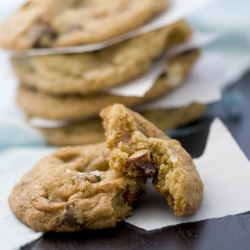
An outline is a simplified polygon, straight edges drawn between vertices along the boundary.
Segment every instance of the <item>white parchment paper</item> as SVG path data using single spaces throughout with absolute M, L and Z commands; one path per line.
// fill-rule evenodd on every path
M 193 0 L 188 2 L 185 0 L 171 0 L 171 6 L 162 13 L 162 14 L 155 18 L 150 22 L 139 28 L 127 33 L 113 39 L 108 40 L 104 42 L 88 45 L 70 47 L 54 48 L 32 49 L 20 52 L 21 51 L 10 51 L 11 56 L 15 57 L 22 56 L 45 55 L 51 54 L 80 53 L 94 51 L 102 49 L 121 42 L 139 35 L 168 25 L 174 22 L 184 18 L 194 12 L 197 11 L 209 3 L 215 0 Z
M 150 231 L 177 224 L 227 216 L 246 212 L 250 210 L 250 201 L 249 197 L 250 183 L 250 163 L 237 144 L 227 129 L 221 121 L 217 119 L 212 123 L 204 154 L 194 161 L 203 181 L 205 189 L 204 194 L 205 198 L 196 214 L 184 217 L 175 217 L 172 210 L 168 208 L 165 199 L 161 196 L 151 187 L 148 192 L 144 196 L 136 209 L 134 209 L 132 217 L 126 219 L 127 222 L 137 227 Z
M 205 104 L 207 104 L 221 100 L 221 89 L 225 82 L 227 67 L 226 57 L 222 54 L 217 52 L 204 52 L 195 64 L 189 75 L 182 85 L 172 91 L 163 97 L 156 100 L 137 107 L 137 110 L 141 111 L 148 110 L 158 109 L 175 108 L 185 106 L 190 104 L 194 102 Z
M 205 197 L 198 212 L 194 215 L 181 218 L 175 217 L 172 211 L 168 206 L 164 198 L 151 188 L 140 200 L 138 206 L 134 209 L 132 217 L 126 219 L 127 222 L 135 226 L 149 231 L 180 223 L 198 221 L 206 219 L 221 217 L 246 212 L 250 210 L 250 201 L 248 191 L 250 188 L 250 163 L 228 131 L 221 121 L 216 119 L 211 126 L 206 148 L 204 153 L 200 158 L 195 160 L 197 167 L 205 186 Z M 9 250 L 17 249 L 21 246 L 39 238 L 42 234 L 35 232 L 20 222 L 12 213 L 8 205 L 7 200 L 13 186 L 17 184 L 22 175 L 28 171 L 43 157 L 51 153 L 56 149 L 46 147 L 38 148 L 20 148 L 5 150 L 0 153 L 0 189 L 2 193 L 0 197 L 0 243 L 1 249 Z
M 175 56 L 192 49 L 201 48 L 216 40 L 220 35 L 216 33 L 205 33 L 195 32 L 192 36 L 189 41 L 173 47 L 164 55 L 160 58 L 152 63 L 151 68 L 147 72 L 140 76 L 122 85 L 107 89 L 103 92 L 113 95 L 130 96 L 134 96 L 141 97 L 145 95 L 147 91 L 149 91 L 157 79 L 162 73 L 166 71 L 167 64 L 168 58 Z

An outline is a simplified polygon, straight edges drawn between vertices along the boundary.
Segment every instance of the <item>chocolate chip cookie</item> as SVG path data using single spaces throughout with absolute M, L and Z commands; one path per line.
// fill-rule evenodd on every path
M 189 26 L 183 21 L 179 21 L 171 25 L 139 36 L 121 43 L 95 52 L 82 53 L 78 54 L 56 55 L 36 56 L 30 57 L 16 58 L 12 59 L 14 70 L 22 83 L 28 86 L 34 87 L 39 90 L 51 94 L 71 94 L 75 93 L 86 94 L 97 92 L 106 88 L 121 84 L 138 76 L 147 71 L 151 64 L 152 60 L 156 58 L 164 52 L 168 47 L 188 40 L 192 32 Z
M 100 110 L 109 105 L 119 102 L 129 107 L 133 107 L 139 104 L 141 104 L 157 98 L 169 92 L 181 84 L 192 68 L 193 65 L 199 56 L 199 50 L 193 50 L 172 58 L 167 62 L 165 71 L 155 82 L 151 89 L 142 97 L 135 97 L 119 96 L 103 93 L 95 93 L 87 95 L 55 95 L 47 94 L 25 86 L 26 85 L 20 85 L 17 92 L 17 104 L 30 116 L 38 116 L 43 118 L 56 120 L 85 118 L 97 116 L 99 114 Z
M 71 0 L 45 0 L 41 1 L 37 0 L 31 0 L 22 5 L 3 25 L 0 30 L 0 44 L 5 48 L 13 50 L 18 50 L 43 47 L 55 47 L 79 45 L 97 43 L 116 37 L 141 26 L 152 19 L 158 14 L 166 9 L 169 4 L 169 0 L 144 0 L 143 2 L 132 0 Z
M 182 147 L 178 141 L 173 140 L 166 136 L 164 132 L 138 114 L 128 109 L 120 104 L 116 104 L 101 111 L 101 116 L 103 120 L 107 145 L 111 150 L 109 163 L 110 167 L 124 175 L 136 178 L 146 176 L 152 179 L 153 185 L 158 192 L 165 196 L 169 206 L 173 209 L 176 216 L 182 216 L 194 213 L 198 210 L 199 206 L 203 199 L 203 184 L 190 155 Z
M 78 147 L 68 147 L 60 149 L 50 156 L 44 158 L 29 172 L 23 176 L 19 184 L 14 187 L 9 198 L 9 203 L 12 211 L 21 221 L 37 231 L 45 232 L 49 231 L 66 232 L 71 232 L 83 229 L 96 229 L 114 227 L 116 223 L 123 220 L 130 215 L 132 207 L 144 190 L 145 186 L 145 178 L 132 178 L 124 176 L 114 170 L 109 168 L 109 156 L 110 152 L 107 148 L 105 143 Z

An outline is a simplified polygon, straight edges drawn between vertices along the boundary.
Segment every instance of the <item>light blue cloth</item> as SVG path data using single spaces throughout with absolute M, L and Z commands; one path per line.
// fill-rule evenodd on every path
M 8 57 L 6 53 L 0 50 L 0 150 L 7 147 L 22 146 L 37 146 L 46 145 L 44 140 L 40 133 L 30 127 L 25 121 L 25 117 L 23 113 L 19 109 L 16 104 L 15 100 L 15 96 L 18 80 L 14 75 L 9 64 Z
M 240 78 L 245 71 L 250 69 L 250 0 L 217 0 L 207 6 L 198 12 L 188 17 L 189 23 L 196 29 L 202 31 L 216 31 L 222 34 L 221 38 L 206 47 L 206 50 L 218 50 L 224 53 L 228 57 L 229 65 L 227 76 L 228 81 L 233 82 Z

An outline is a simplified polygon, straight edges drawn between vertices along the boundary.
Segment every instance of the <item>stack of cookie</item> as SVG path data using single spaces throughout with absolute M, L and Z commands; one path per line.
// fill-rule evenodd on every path
M 53 128 L 39 128 L 49 143 L 57 145 L 73 145 L 99 142 L 104 140 L 104 135 L 99 114 L 100 110 L 108 105 L 119 102 L 133 108 L 140 104 L 151 101 L 167 93 L 181 84 L 199 55 L 199 50 L 192 50 L 167 60 L 165 72 L 155 82 L 143 97 L 115 95 L 105 92 L 108 88 L 124 84 L 148 71 L 152 62 L 166 52 L 168 48 L 186 41 L 190 38 L 193 30 L 182 20 L 165 27 L 145 33 L 100 50 L 82 53 L 54 55 L 27 56 L 12 58 L 12 65 L 20 81 L 17 93 L 17 103 L 22 108 L 29 118 L 36 117 L 53 120 L 64 121 L 64 126 Z M 124 34 L 139 27 L 150 21 L 166 9 L 169 4 L 167 0 L 145 0 L 142 5 L 139 0 L 123 0 L 119 1 L 111 0 L 84 0 L 67 0 L 45 1 L 31 0 L 22 6 L 0 29 L 0 43 L 5 49 L 17 50 L 38 49 L 48 47 L 66 47 L 100 43 Z M 196 103 L 184 108 L 169 110 L 151 110 L 142 114 L 164 131 L 197 119 L 204 111 L 205 107 Z

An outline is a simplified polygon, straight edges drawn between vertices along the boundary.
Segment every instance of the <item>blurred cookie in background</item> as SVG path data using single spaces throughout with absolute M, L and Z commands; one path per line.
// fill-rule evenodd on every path
M 154 84 L 145 95 L 141 97 L 131 96 L 119 96 L 100 92 L 86 95 L 75 94 L 71 95 L 52 95 L 44 93 L 32 88 L 27 87 L 22 84 L 19 87 L 17 93 L 17 103 L 25 112 L 28 116 L 36 116 L 48 119 L 58 120 L 65 119 L 75 119 L 92 117 L 98 115 L 101 109 L 114 103 L 121 103 L 129 107 L 135 107 L 135 106 L 158 98 L 166 94 L 181 84 L 185 79 L 199 56 L 200 52 L 199 50 L 192 50 L 171 58 L 166 64 L 165 73 L 160 76 L 155 82 Z
M 59 127 L 43 128 L 37 128 L 43 135 L 48 143 L 54 145 L 62 146 L 67 145 L 77 145 L 93 143 L 100 142 L 105 140 L 104 131 L 99 117 L 95 117 L 81 122 L 81 121 Z M 177 108 L 171 109 L 166 109 L 154 110 L 146 111 L 141 113 L 146 119 L 153 123 L 162 130 L 165 131 L 189 124 L 190 123 L 199 119 L 204 113 L 206 109 L 206 105 L 194 103 L 184 107 Z
M 150 32 L 101 50 L 93 52 L 74 54 L 50 55 L 37 56 L 29 57 L 13 58 L 12 63 L 14 71 L 22 83 L 28 86 L 33 87 L 41 91 L 51 94 L 74 94 L 72 93 L 87 94 L 97 92 L 104 89 L 122 84 L 141 75 L 149 70 L 152 61 L 167 51 L 167 49 L 175 45 L 186 42 L 192 36 L 192 29 L 185 21 L 181 20 L 173 24 L 160 29 L 156 30 Z
M 3 48 L 14 50 L 20 50 L 32 48 L 47 47 L 52 47 L 71 46 L 95 43 L 101 42 L 116 37 L 141 26 L 156 16 L 167 8 L 169 4 L 169 0 L 144 0 L 142 5 L 142 1 L 128 0 L 56 0 L 52 1 L 48 0 L 41 1 L 37 0 L 31 0 L 22 5 L 3 25 L 0 30 L 0 43 Z

